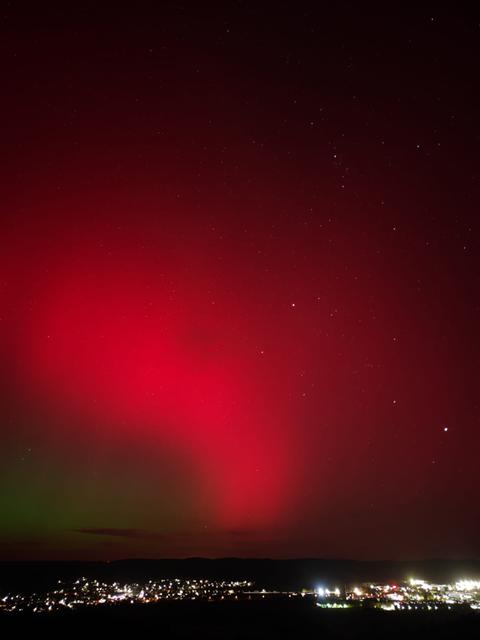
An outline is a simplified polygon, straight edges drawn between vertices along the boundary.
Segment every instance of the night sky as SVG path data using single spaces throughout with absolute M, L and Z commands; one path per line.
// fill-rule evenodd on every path
M 479 397 L 479 116 L 480 12 L 470 14 L 465 3 L 305 3 L 231 2 L 213 3 L 79 3 L 3 4 L 0 17 L 1 98 L 0 265 L 0 555 L 1 559 L 98 559 L 203 556 L 390 558 L 479 557 Z

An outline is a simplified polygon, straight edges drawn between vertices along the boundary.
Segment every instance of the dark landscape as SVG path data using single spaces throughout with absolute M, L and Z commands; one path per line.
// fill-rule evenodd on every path
M 173 0 L 28 2 L 22 0 L 0 3 L 1 124 L 0 223 L 0 639 L 55 634 L 110 638 L 125 632 L 132 638 L 262 638 L 476 639 L 480 637 L 480 339 L 480 91 L 480 7 L 479 3 L 231 0 L 202 2 Z
M 0 612 L 0 625 L 4 631 L 20 631 L 40 633 L 87 633 L 91 632 L 154 633 L 166 638 L 189 638 L 198 636 L 208 638 L 289 638 L 314 636 L 320 638 L 402 638 L 418 633 L 424 638 L 477 637 L 480 611 L 458 607 L 452 611 L 382 611 L 366 605 L 347 610 L 318 610 L 312 590 L 319 584 L 352 584 L 370 581 L 389 582 L 406 580 L 413 575 L 439 582 L 452 582 L 460 576 L 468 578 L 480 575 L 480 561 L 433 560 L 412 562 L 364 562 L 308 559 L 286 560 L 226 558 L 217 560 L 193 558 L 182 560 L 129 560 L 109 562 L 0 562 L 0 595 L 11 592 L 51 589 L 61 580 L 65 584 L 81 575 L 87 579 L 121 583 L 144 582 L 166 578 L 224 580 L 252 580 L 257 594 L 231 601 L 179 601 L 144 604 L 127 604 L 103 605 L 70 611 L 36 613 Z M 286 592 L 307 592 L 292 599 Z
M 259 588 L 286 590 L 293 589 L 313 589 L 320 583 L 355 583 L 371 581 L 396 581 L 419 577 L 438 582 L 449 582 L 461 578 L 477 578 L 480 574 L 480 560 L 452 560 L 394 561 L 370 561 L 303 559 L 284 560 L 227 558 L 221 559 L 192 558 L 188 559 L 139 560 L 122 560 L 107 562 L 50 562 L 46 561 L 30 562 L 0 562 L 0 595 L 8 591 L 24 592 L 49 589 L 59 580 L 70 580 L 82 576 L 113 581 L 140 581 L 159 578 L 204 578 L 224 580 L 251 580 Z
M 314 636 L 320 640 L 324 638 L 406 638 L 418 633 L 423 638 L 477 638 L 480 623 L 476 612 L 435 614 L 415 613 L 392 614 L 379 611 L 318 611 L 307 602 L 277 602 L 239 602 L 202 604 L 194 603 L 173 603 L 134 607 L 120 606 L 103 610 L 36 616 L 16 617 L 12 614 L 5 614 L 0 620 L 2 632 L 29 631 L 36 633 L 101 633 L 110 632 L 131 634 L 150 633 L 167 638 L 231 638 L 237 640 L 244 638 L 306 638 Z

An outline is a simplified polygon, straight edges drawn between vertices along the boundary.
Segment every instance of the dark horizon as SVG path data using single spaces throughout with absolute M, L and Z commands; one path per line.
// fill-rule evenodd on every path
M 52 587 L 60 580 L 67 582 L 83 577 L 94 578 L 109 581 L 146 581 L 150 579 L 167 578 L 233 580 L 249 580 L 257 588 L 283 589 L 315 588 L 317 584 L 355 584 L 371 581 L 378 581 L 386 583 L 407 581 L 412 578 L 419 578 L 442 583 L 451 583 L 461 579 L 478 579 L 480 575 L 480 559 L 436 559 L 393 561 L 363 561 L 314 558 L 294 558 L 286 559 L 264 558 L 158 558 L 154 559 L 127 559 L 108 561 L 74 561 L 70 560 L 50 561 L 41 560 L 29 561 L 1 561 L 0 593 L 13 590 L 28 591 Z
M 162 562 L 211 561 L 247 561 L 299 562 L 318 562 L 372 564 L 402 564 L 439 562 L 452 563 L 456 562 L 465 563 L 471 562 L 475 563 L 480 562 L 480 556 L 448 556 L 409 558 L 367 558 L 359 559 L 351 557 L 305 556 L 300 555 L 288 557 L 264 556 L 243 556 L 239 555 L 225 556 L 186 556 L 153 556 L 123 557 L 103 559 L 99 558 L 40 558 L 0 558 L 0 564 L 10 563 L 14 564 L 19 563 L 53 563 L 104 564 L 134 562 Z

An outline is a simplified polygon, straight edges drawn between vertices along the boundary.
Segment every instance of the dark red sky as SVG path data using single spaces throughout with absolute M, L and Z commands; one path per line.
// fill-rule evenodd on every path
M 20 4 L 2 9 L 0 51 L 2 66 L 2 157 L 0 251 L 0 537 L 2 558 L 103 558 L 208 555 L 398 558 L 478 556 L 479 346 L 478 250 L 479 154 L 478 89 L 480 16 L 451 7 L 357 4 L 269 3 L 139 3 L 123 9 L 100 10 L 92 3 L 43 7 L 33 14 Z

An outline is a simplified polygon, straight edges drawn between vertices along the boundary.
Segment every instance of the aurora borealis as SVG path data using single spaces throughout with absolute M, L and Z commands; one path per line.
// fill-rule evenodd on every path
M 389 558 L 478 557 L 479 340 L 478 253 L 478 18 L 464 8 L 450 13 L 430 2 L 413 8 L 372 6 L 371 13 L 344 1 L 328 10 L 310 2 L 275 8 L 234 1 L 208 6 L 142 2 L 128 9 L 52 5 L 27 12 L 7 6 L 1 19 L 2 93 L 3 116 L 0 245 L 0 537 L 2 559 L 111 559 L 129 557 L 239 556 Z

